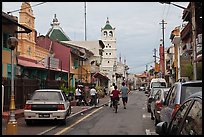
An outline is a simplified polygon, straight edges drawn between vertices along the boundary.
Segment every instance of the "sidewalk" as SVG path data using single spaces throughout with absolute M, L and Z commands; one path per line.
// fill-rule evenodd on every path
M 72 103 L 71 102 L 72 106 L 71 112 L 72 110 L 70 117 L 72 117 L 85 112 L 85 111 L 95 108 L 94 106 L 77 106 L 73 104 L 77 104 L 75 103 L 73 103 L 74 101 Z M 2 135 L 5 135 L 5 133 L 3 133 L 3 129 L 6 128 L 6 125 L 9 119 L 9 112 L 3 112 L 2 117 Z M 97 105 L 98 107 L 108 104 L 110 98 L 108 97 L 110 96 L 105 96 L 104 98 L 100 98 L 99 104 Z M 15 111 L 15 116 L 16 120 L 19 118 L 24 117 L 23 111 L 25 110 L 21 109 L 18 109 L 16 110 Z

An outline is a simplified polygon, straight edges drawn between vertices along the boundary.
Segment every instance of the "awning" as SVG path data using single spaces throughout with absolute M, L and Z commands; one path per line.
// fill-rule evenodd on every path
M 109 80 L 109 78 L 101 73 L 97 72 L 93 75 L 94 78 L 105 79 Z
M 43 68 L 46 69 L 44 68 L 46 67 L 41 64 L 28 61 L 20 59 L 18 59 L 18 65 L 19 65 L 27 67 L 39 68 Z
M 43 65 L 42 64 L 33 62 L 20 59 L 18 59 L 18 65 L 24 66 L 25 67 L 29 67 L 36 68 L 49 69 L 47 68 Z M 50 70 L 57 71 L 65 72 L 68 73 L 68 71 L 66 70 L 61 69 L 63 70 L 59 69 L 61 68 L 53 69 L 55 68 L 50 68 Z

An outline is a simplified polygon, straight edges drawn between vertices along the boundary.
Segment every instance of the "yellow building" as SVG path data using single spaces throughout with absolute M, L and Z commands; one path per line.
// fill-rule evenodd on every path
M 29 34 L 31 31 L 31 29 L 18 23 L 18 18 L 15 16 L 9 15 L 5 13 L 2 10 L 2 78 L 11 78 L 11 51 L 8 46 L 7 41 L 9 37 L 15 37 L 17 38 L 19 34 L 26 33 L 24 34 Z M 17 60 L 16 62 L 17 52 L 17 48 L 15 48 L 14 51 L 14 57 L 15 55 L 14 64 L 14 77 L 16 74 L 16 66 Z M 20 27 L 21 31 L 18 31 L 18 27 Z
M 19 15 L 19 23 L 27 27 L 32 30 L 32 32 L 27 34 L 23 33 L 18 35 L 19 42 L 18 47 L 18 51 L 20 56 L 28 58 L 35 60 L 35 32 L 34 25 L 35 17 L 33 16 L 33 12 L 30 5 L 30 2 L 22 2 L 22 3 Z M 19 30 L 21 30 L 20 28 Z

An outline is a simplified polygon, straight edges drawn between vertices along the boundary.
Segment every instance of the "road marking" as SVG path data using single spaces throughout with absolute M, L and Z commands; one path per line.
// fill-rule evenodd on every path
M 42 135 L 58 127 L 59 126 L 55 126 L 51 128 L 47 130 L 46 130 L 43 132 L 36 134 L 38 135 Z
M 87 115 L 81 119 L 74 123 L 68 127 L 63 129 L 63 130 L 60 131 L 53 135 L 61 135 L 62 134 L 74 126 L 79 123 L 93 114 L 103 108 L 104 107 L 101 107 L 97 109 L 91 113 Z
M 152 116 L 150 115 L 143 114 L 143 116 L 141 117 L 146 118 L 150 118 Z

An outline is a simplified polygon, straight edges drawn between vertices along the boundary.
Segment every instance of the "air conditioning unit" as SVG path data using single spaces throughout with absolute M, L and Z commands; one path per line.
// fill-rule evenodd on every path
M 190 43 L 186 43 L 186 49 L 188 50 L 192 50 L 192 47 Z
M 201 52 L 202 50 L 202 44 L 197 44 L 196 48 L 197 46 L 197 52 Z
M 198 44 L 201 44 L 202 42 L 202 34 L 198 34 L 197 38 L 198 36 Z

